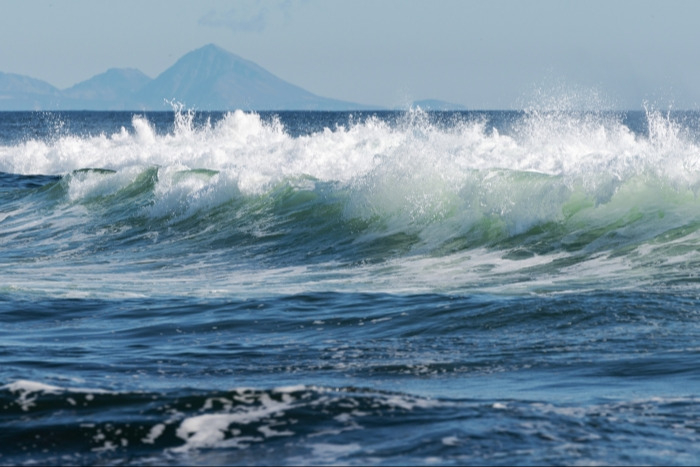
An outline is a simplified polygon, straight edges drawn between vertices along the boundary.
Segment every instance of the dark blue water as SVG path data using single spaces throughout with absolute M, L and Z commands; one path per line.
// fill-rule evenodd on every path
M 700 149 L 697 113 L 464 112 L 431 114 L 418 110 L 402 113 L 86 113 L 0 113 L 0 464 L 501 464 L 697 464 L 700 460 L 700 287 Z

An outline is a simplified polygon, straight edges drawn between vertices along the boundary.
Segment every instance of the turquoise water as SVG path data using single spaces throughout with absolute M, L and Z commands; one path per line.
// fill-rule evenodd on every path
M 551 111 L 427 113 L 418 109 L 407 112 L 365 113 L 131 113 L 127 112 L 1 113 L 0 122 L 0 464 L 70 464 L 697 464 L 700 459 L 698 281 L 700 231 L 698 114 L 675 112 L 580 113 Z

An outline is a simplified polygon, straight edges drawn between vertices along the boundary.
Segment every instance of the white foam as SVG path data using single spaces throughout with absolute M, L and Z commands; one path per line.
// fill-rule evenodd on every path
M 18 145 L 0 147 L 0 171 L 24 174 L 63 174 L 86 167 L 120 170 L 133 166 L 178 166 L 236 172 L 240 176 L 242 191 L 255 191 L 276 180 L 296 175 L 310 175 L 320 180 L 351 181 L 375 171 L 400 178 L 413 177 L 418 181 L 433 172 L 448 181 L 469 170 L 505 169 L 561 175 L 574 175 L 597 171 L 620 175 L 629 170 L 640 170 L 646 167 L 671 173 L 681 170 L 692 171 L 697 166 L 700 149 L 686 129 L 668 116 L 656 111 L 648 111 L 649 138 L 637 137 L 613 115 L 529 111 L 521 118 L 510 135 L 503 135 L 491 128 L 482 120 L 466 120 L 448 129 L 433 125 L 421 110 L 412 110 L 397 124 L 391 125 L 376 118 L 295 138 L 287 134 L 278 119 L 266 124 L 257 114 L 237 111 L 228 114 L 219 122 L 198 127 L 193 124 L 192 114 L 177 112 L 174 132 L 159 136 L 143 116 L 133 116 L 131 132 L 124 129 L 111 135 L 88 137 L 65 136 L 50 142 L 31 140 Z M 667 164 L 655 165 L 670 158 L 682 163 L 670 168 Z
M 284 386 L 275 388 L 271 391 L 274 393 L 288 394 L 296 392 L 305 391 L 303 390 L 315 389 L 305 385 L 301 385 Z
M 57 393 L 65 391 L 67 389 L 38 382 L 26 380 L 18 380 L 2 386 L 0 389 L 12 392 L 32 393 L 36 392 L 53 393 Z
M 26 380 L 17 380 L 0 387 L 0 390 L 4 389 L 13 392 L 33 393 L 38 392 L 43 392 L 48 394 L 64 392 L 94 394 L 105 394 L 110 393 L 110 391 L 92 388 L 69 388 L 56 386 L 34 381 Z
M 68 388 L 56 386 L 34 381 L 26 380 L 17 380 L 0 387 L 0 390 L 5 390 L 19 394 L 17 403 L 24 411 L 28 411 L 31 407 L 35 406 L 35 402 L 39 394 L 77 393 L 85 394 L 86 400 L 92 400 L 93 394 L 96 393 L 104 394 L 110 392 L 101 389 L 79 388 Z
M 233 424 L 244 425 L 271 417 L 291 408 L 291 399 L 284 402 L 279 402 L 271 399 L 268 395 L 263 393 L 259 399 L 261 406 L 247 407 L 232 413 L 222 413 L 206 414 L 185 418 L 177 429 L 176 435 L 185 441 L 184 445 L 174 448 L 172 452 L 185 452 L 193 449 L 210 448 L 230 448 L 243 447 L 252 442 L 262 441 L 263 438 L 237 436 L 241 431 L 229 428 Z M 257 428 L 265 437 L 273 435 L 280 436 L 288 436 L 294 434 L 286 431 L 279 432 L 266 425 Z
M 141 440 L 142 442 L 148 444 L 154 444 L 156 440 L 160 437 L 165 430 L 165 424 L 155 424 L 150 430 L 147 436 Z
M 455 446 L 459 445 L 459 439 L 455 436 L 448 436 L 441 439 L 442 443 L 447 446 Z

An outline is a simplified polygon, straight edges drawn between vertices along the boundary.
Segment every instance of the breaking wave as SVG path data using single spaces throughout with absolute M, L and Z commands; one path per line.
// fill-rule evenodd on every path
M 697 115 L 664 113 L 652 110 L 636 114 L 541 111 L 489 113 L 430 114 L 417 109 L 402 114 L 347 116 L 334 126 L 292 132 L 278 116 L 237 111 L 196 123 L 194 112 L 176 112 L 171 131 L 158 131 L 147 116 L 134 116 L 129 129 L 94 135 L 66 135 L 25 141 L 0 147 L 0 168 L 6 181 L 24 190 L 3 192 L 3 237 L 35 249 L 39 245 L 75 256 L 127 249 L 144 260 L 157 261 L 176 250 L 200 254 L 218 252 L 235 264 L 265 264 L 285 268 L 324 264 L 329 267 L 353 267 L 353 277 L 377 276 L 360 272 L 368 265 L 387 264 L 402 278 L 387 281 L 427 292 L 439 287 L 460 288 L 472 284 L 503 284 L 504 273 L 542 287 L 553 280 L 625 274 L 653 282 L 661 275 L 672 281 L 694 281 L 691 269 L 698 264 L 699 230 L 700 149 Z M 422 274 L 415 269 L 442 271 L 439 275 Z

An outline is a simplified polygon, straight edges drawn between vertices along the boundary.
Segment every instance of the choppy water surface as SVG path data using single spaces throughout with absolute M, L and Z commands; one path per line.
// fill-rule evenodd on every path
M 700 264 L 700 115 L 695 113 L 550 111 L 431 113 L 417 111 L 380 113 L 94 113 L 0 113 L 0 464 L 668 464 L 697 464 L 700 460 L 700 342 L 698 273 Z

